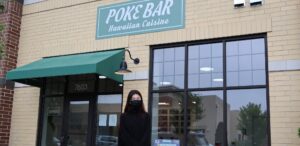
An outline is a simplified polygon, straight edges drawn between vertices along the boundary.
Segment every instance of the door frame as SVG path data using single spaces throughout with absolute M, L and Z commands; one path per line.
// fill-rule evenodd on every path
M 64 100 L 63 115 L 62 122 L 61 137 L 64 137 L 64 139 L 61 145 L 62 146 L 67 146 L 68 141 L 70 138 L 68 134 L 69 134 L 69 119 L 70 107 L 70 103 L 73 101 L 88 101 L 89 103 L 88 116 L 88 120 L 87 135 L 86 140 L 87 146 L 90 146 L 92 141 L 91 136 L 92 138 L 92 130 L 91 132 L 93 125 L 93 119 L 92 121 L 94 114 L 91 112 L 93 111 L 92 106 L 93 108 L 92 104 L 94 104 L 92 101 L 93 98 L 96 98 L 92 95 L 83 94 L 79 94 L 73 95 L 71 94 L 66 96 L 65 95 Z
M 67 113 L 65 109 L 67 109 L 66 105 L 69 100 L 67 99 L 70 97 L 80 99 L 80 97 L 84 98 L 88 97 L 90 102 L 89 105 L 89 116 L 88 137 L 88 146 L 95 146 L 96 144 L 96 140 L 97 128 L 96 130 L 97 122 L 97 99 L 98 95 L 102 95 L 119 94 L 123 97 L 123 90 L 122 88 L 122 92 L 102 92 L 98 91 L 100 80 L 97 74 L 93 74 L 95 75 L 95 85 L 94 92 L 84 93 L 70 93 L 68 92 L 69 82 L 69 76 L 64 76 L 65 79 L 64 92 L 63 94 L 53 95 L 46 95 L 46 90 L 47 78 L 41 78 L 42 84 L 41 89 L 40 87 L 39 103 L 38 114 L 37 131 L 36 142 L 36 146 L 41 146 L 43 130 L 44 114 L 45 98 L 48 97 L 55 97 L 59 96 L 63 97 L 63 115 L 62 124 L 63 128 L 61 130 L 61 135 L 64 135 L 63 130 L 66 126 L 66 122 L 64 122 L 64 116 L 69 113 Z M 123 104 L 122 104 L 121 105 L 121 109 L 123 109 Z M 124 98 L 122 98 L 122 102 L 123 103 Z

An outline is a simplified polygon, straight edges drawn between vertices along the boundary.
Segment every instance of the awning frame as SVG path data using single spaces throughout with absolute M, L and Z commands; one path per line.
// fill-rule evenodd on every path
M 115 50 L 110 50 L 91 52 L 72 54 L 57 56 L 45 57 L 41 59 L 28 64 L 17 68 L 8 72 L 6 76 L 8 81 L 9 80 L 25 84 L 40 87 L 42 86 L 42 81 L 44 78 L 59 77 L 77 75 L 84 74 L 88 74 L 103 75 L 120 83 L 124 82 L 123 81 L 123 76 L 115 74 L 115 71 L 119 69 L 119 65 L 123 59 L 124 55 L 125 49 L 113 49 Z M 59 61 L 65 62 L 67 64 L 61 64 Z M 77 60 L 71 60 L 75 58 Z

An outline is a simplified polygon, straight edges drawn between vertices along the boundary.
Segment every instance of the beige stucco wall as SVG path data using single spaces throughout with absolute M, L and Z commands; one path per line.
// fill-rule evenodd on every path
M 10 135 L 10 146 L 34 146 L 36 142 L 37 121 L 38 117 L 39 97 L 39 93 L 40 93 L 38 88 L 25 88 L 21 89 L 16 89 L 14 95 L 14 99 L 12 115 L 12 119 Z
M 297 135 L 297 130 L 300 126 L 300 71 L 291 71 L 289 72 L 278 72 L 270 74 L 270 96 L 271 124 L 272 146 L 300 146 L 300 139 Z
M 268 36 L 268 53 L 270 61 L 300 60 L 300 0 L 265 0 L 264 6 L 250 7 L 249 4 L 244 8 L 234 9 L 232 0 L 186 0 L 186 24 L 185 29 L 176 30 L 120 37 L 98 40 L 95 39 L 96 20 L 96 11 L 98 6 L 121 2 L 120 0 L 104 0 L 100 1 L 88 0 L 48 0 L 38 3 L 24 6 L 22 20 L 20 46 L 18 61 L 18 66 L 26 64 L 46 56 L 58 55 L 120 48 L 127 48 L 131 50 L 133 56 L 138 56 L 142 62 L 138 65 L 128 64 L 133 71 L 149 71 L 149 45 L 196 40 L 200 40 L 224 37 L 263 33 L 267 32 Z M 300 138 L 297 138 L 297 127 L 300 127 L 300 83 L 299 81 L 300 71 L 275 71 L 270 73 L 270 88 L 272 140 L 272 146 L 300 146 Z M 37 127 L 38 101 L 39 90 L 29 87 L 17 89 L 14 98 L 14 102 L 10 143 L 10 146 L 31 146 L 35 145 L 36 132 Z M 137 81 L 125 81 L 124 86 L 124 96 L 128 93 L 130 89 L 139 89 L 144 96 L 147 106 L 148 92 L 148 80 L 139 80 Z

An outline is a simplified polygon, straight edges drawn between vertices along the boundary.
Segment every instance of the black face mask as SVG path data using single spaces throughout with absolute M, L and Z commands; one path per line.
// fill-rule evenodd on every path
M 142 102 L 141 100 L 132 100 L 130 101 L 130 105 L 131 105 L 135 108 L 139 108 L 141 106 Z

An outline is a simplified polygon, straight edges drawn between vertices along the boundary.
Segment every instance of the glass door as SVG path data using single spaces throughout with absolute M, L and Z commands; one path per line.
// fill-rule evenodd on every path
M 38 145 L 45 146 L 117 146 L 118 136 L 118 130 L 119 120 L 122 109 L 122 93 L 123 89 L 122 85 L 110 79 L 96 76 L 94 75 L 78 75 L 66 77 L 47 79 L 46 83 L 45 96 L 41 102 L 41 115 L 39 126 Z
M 63 131 L 63 135 L 61 139 L 62 141 L 62 146 L 88 146 L 89 144 L 89 122 L 90 116 L 89 112 L 90 106 L 90 102 L 89 98 L 84 98 L 77 99 L 69 98 L 69 100 L 67 100 L 66 107 L 65 120 L 64 118 L 65 124 L 64 122 L 65 127 Z
M 99 95 L 97 99 L 97 104 L 96 133 L 96 138 L 95 143 L 96 141 L 96 146 L 118 146 L 118 126 L 120 122 L 120 117 L 122 109 L 122 94 L 111 94 L 109 95 Z

